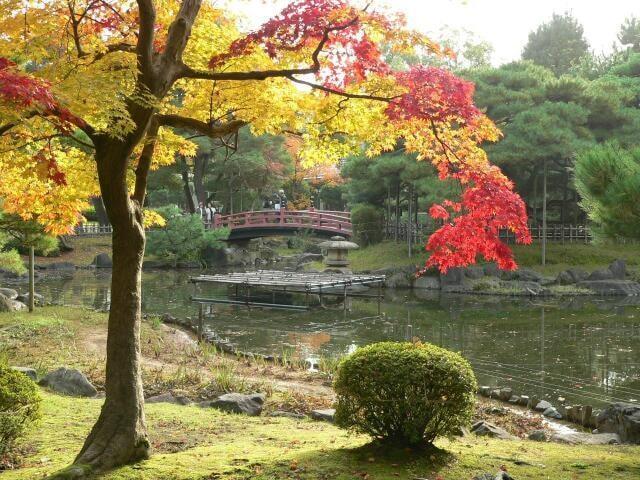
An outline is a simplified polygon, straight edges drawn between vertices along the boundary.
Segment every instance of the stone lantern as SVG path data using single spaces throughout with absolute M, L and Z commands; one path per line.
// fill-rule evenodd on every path
M 323 242 L 319 244 L 320 248 L 327 251 L 327 254 L 325 258 L 325 263 L 328 267 L 337 268 L 343 268 L 348 267 L 349 264 L 347 256 L 348 251 L 360 248 L 357 244 L 346 240 L 343 236 L 334 236 L 328 241 Z

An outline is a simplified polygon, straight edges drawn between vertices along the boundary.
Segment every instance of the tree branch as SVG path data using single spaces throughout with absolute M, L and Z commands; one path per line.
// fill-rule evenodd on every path
M 152 117 L 145 139 L 145 143 L 143 149 L 139 158 L 137 167 L 135 171 L 135 185 L 134 192 L 131 198 L 139 204 L 140 208 L 142 208 L 146 194 L 148 175 L 156 146 L 158 133 L 160 125 L 156 119 Z
M 200 9 L 201 4 L 201 0 L 183 0 L 174 20 L 171 24 L 168 31 L 166 46 L 163 55 L 163 63 L 168 63 L 174 65 L 181 62 L 182 56 L 191 33 L 191 29 Z
M 153 53 L 154 31 L 156 17 L 156 13 L 153 0 L 137 0 L 139 11 L 139 29 L 138 40 L 136 49 L 138 60 L 140 70 L 147 79 L 151 79 L 153 71 Z
M 320 69 L 320 65 L 319 56 L 329 39 L 331 32 L 345 29 L 352 25 L 358 21 L 357 17 L 342 25 L 326 28 L 321 39 L 311 55 L 311 65 L 305 68 L 276 70 L 276 69 L 260 71 L 238 72 L 217 72 L 196 70 L 182 63 L 177 75 L 177 79 L 184 78 L 212 80 L 234 80 L 238 81 L 253 80 L 264 80 L 270 78 L 283 77 L 287 77 L 291 75 L 300 75 L 317 73 Z
M 12 123 L 7 123 L 9 124 L 1 125 L 0 126 L 0 136 L 4 134 L 16 126 L 16 124 Z
M 315 67 L 311 67 L 296 69 L 272 70 L 240 72 L 214 72 L 210 71 L 196 70 L 188 66 L 183 64 L 177 74 L 177 78 L 184 78 L 210 80 L 231 81 L 264 80 L 269 78 L 286 77 L 290 75 L 303 74 L 312 74 L 318 71 Z
M 218 125 L 213 125 L 193 118 L 170 114 L 157 114 L 156 119 L 160 126 L 179 128 L 185 128 L 193 130 L 211 138 L 220 138 L 224 136 L 235 132 L 248 123 L 241 120 L 234 120 Z
M 365 99 L 386 102 L 384 103 L 389 103 L 400 96 L 385 97 L 368 94 L 357 94 L 335 89 L 311 82 L 296 78 L 292 75 L 288 75 L 285 77 L 295 83 L 296 83 L 308 86 L 314 89 L 323 91 L 327 93 L 333 94 L 347 98 L 356 99 Z

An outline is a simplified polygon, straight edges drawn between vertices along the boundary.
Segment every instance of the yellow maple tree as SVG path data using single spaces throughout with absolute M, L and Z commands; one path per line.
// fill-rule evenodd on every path
M 461 205 L 449 203 L 433 211 L 440 219 L 454 211 L 458 214 L 433 242 L 433 260 L 443 268 L 472 262 L 479 253 L 513 269 L 511 254 L 498 240 L 499 229 L 510 228 L 525 242 L 527 238 L 525 208 L 504 176 L 490 165 L 479 143 L 498 138 L 499 132 L 473 104 L 473 86 L 442 69 L 421 66 L 397 73 L 385 62 L 381 46 L 400 53 L 414 50 L 441 56 L 438 46 L 405 27 L 403 17 L 377 10 L 366 2 L 342 0 L 295 0 L 253 33 L 240 32 L 232 15 L 203 0 L 0 0 L 0 195 L 7 211 L 41 222 L 50 233 L 67 232 L 77 221 L 90 196 L 100 193 L 113 229 L 113 270 L 107 346 L 106 399 L 99 418 L 72 466 L 57 478 L 74 478 L 149 456 L 150 448 L 145 422 L 140 367 L 141 267 L 145 244 L 143 208 L 149 170 L 173 162 L 176 154 L 192 155 L 197 147 L 175 133 L 178 128 L 221 139 L 248 124 L 254 134 L 295 134 L 301 139 L 298 154 L 304 164 L 331 164 L 367 145 L 370 156 L 391 149 L 401 140 L 407 150 L 435 163 L 442 177 L 458 178 L 468 191 Z

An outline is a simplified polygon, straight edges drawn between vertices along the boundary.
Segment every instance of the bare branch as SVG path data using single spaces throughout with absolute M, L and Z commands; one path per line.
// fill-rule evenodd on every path
M 293 75 L 300 75 L 317 73 L 320 69 L 320 65 L 319 56 L 324 48 L 329 39 L 331 32 L 345 29 L 357 22 L 358 18 L 356 17 L 348 22 L 338 26 L 330 27 L 325 30 L 321 39 L 311 55 L 311 65 L 305 68 L 293 69 L 272 70 L 241 72 L 217 72 L 196 70 L 184 64 L 182 64 L 177 74 L 177 79 L 182 78 L 217 80 L 234 80 L 238 81 L 253 80 L 264 80 L 269 78 L 286 77 Z
M 137 53 L 139 66 L 144 76 L 150 79 L 152 76 L 152 71 L 154 32 L 156 17 L 156 12 L 153 0 L 137 0 L 139 11 L 139 30 L 137 48 Z
M 168 63 L 174 65 L 181 62 L 182 56 L 185 49 L 191 33 L 191 29 L 200 9 L 201 4 L 201 0 L 183 0 L 174 20 L 170 26 L 168 32 L 166 46 L 163 55 L 163 63 Z
M 389 103 L 400 96 L 386 97 L 368 94 L 357 94 L 331 88 L 323 85 L 310 82 L 297 78 L 292 75 L 288 75 L 285 77 L 295 83 L 296 83 L 308 86 L 314 89 L 323 91 L 327 93 L 333 94 L 347 98 L 358 99 L 363 99 L 379 101 Z
M 1 125 L 0 126 L 0 136 L 4 134 L 16 126 L 16 124 L 14 123 L 7 123 L 9 124 Z
M 152 118 L 146 134 L 144 147 L 139 158 L 137 167 L 135 171 L 135 185 L 134 192 L 131 198 L 139 203 L 140 208 L 142 208 L 146 194 L 148 175 L 158 139 L 157 138 L 160 125 L 156 119 Z
M 240 120 L 234 120 L 218 125 L 213 125 L 193 118 L 170 114 L 157 114 L 156 119 L 160 126 L 164 126 L 176 128 L 185 128 L 193 130 L 206 136 L 212 138 L 220 138 L 232 133 L 234 133 L 247 124 L 247 122 Z

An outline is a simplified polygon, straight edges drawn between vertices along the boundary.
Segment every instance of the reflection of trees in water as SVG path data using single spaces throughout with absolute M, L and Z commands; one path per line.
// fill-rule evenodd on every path
M 93 303 L 93 307 L 97 310 L 107 310 L 110 306 L 110 288 L 103 286 L 99 286 L 95 288 L 95 293 Z
M 215 307 L 209 322 L 213 329 L 245 350 L 278 355 L 285 348 L 299 348 L 302 354 L 310 352 L 326 355 L 344 355 L 358 345 L 384 340 L 417 340 L 434 343 L 463 354 L 476 366 L 481 381 L 492 385 L 505 384 L 509 378 L 534 384 L 534 392 L 552 392 L 556 385 L 567 390 L 594 396 L 606 394 L 621 399 L 640 398 L 640 366 L 640 297 L 604 298 L 583 297 L 552 299 L 451 295 L 443 295 L 438 292 L 421 292 L 419 298 L 407 291 L 386 291 L 383 318 L 377 317 L 377 302 L 353 298 L 352 311 L 345 315 L 342 309 L 299 312 Z M 175 316 L 195 318 L 197 312 L 189 297 L 197 292 L 187 279 L 194 272 L 144 272 L 143 297 L 145 313 L 171 312 Z M 109 271 L 78 271 L 73 279 L 39 279 L 38 288 L 49 300 L 100 308 L 109 306 Z M 227 296 L 227 290 L 206 289 L 196 294 L 213 297 Z M 514 389 L 522 387 L 514 382 Z

